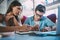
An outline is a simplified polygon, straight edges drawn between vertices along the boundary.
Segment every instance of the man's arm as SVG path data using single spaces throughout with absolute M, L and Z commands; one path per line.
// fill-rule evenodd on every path
M 55 23 L 54 23 L 49 19 L 47 18 L 45 21 L 46 26 L 43 28 L 43 31 L 52 31 L 50 30 L 54 29 Z

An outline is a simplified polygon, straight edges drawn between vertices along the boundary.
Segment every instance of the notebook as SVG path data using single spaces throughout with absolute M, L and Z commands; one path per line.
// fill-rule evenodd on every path
M 48 35 L 56 35 L 56 31 L 52 31 L 46 32 L 35 31 L 23 32 L 16 31 L 17 34 L 23 34 L 21 35 L 26 34 L 32 34 L 43 35 L 43 34 Z

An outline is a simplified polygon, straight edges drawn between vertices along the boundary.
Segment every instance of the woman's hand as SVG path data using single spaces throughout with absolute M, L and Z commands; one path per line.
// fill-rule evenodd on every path
M 20 25 L 20 30 L 18 31 L 23 32 L 28 32 L 29 31 L 29 27 L 28 29 L 27 25 L 22 25 L 21 27 Z

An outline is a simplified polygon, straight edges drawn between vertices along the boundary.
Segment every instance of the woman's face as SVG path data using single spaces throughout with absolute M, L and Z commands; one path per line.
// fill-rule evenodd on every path
M 20 12 L 21 14 L 22 10 L 22 6 L 14 6 L 16 7 L 12 7 L 12 11 L 14 15 L 19 15 Z

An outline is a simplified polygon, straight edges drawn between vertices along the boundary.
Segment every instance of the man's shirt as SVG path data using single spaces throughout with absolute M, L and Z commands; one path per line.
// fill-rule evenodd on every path
M 55 25 L 56 24 L 51 21 L 51 20 L 44 16 L 43 15 L 39 21 L 39 29 L 41 30 L 45 27 L 50 27 Z M 34 20 L 34 16 L 27 18 L 24 23 L 25 24 L 32 26 L 36 25 L 35 24 Z

